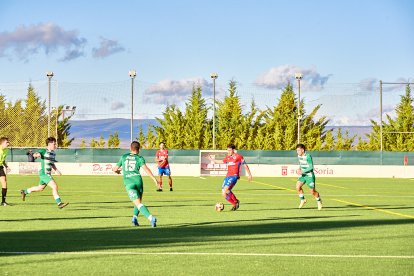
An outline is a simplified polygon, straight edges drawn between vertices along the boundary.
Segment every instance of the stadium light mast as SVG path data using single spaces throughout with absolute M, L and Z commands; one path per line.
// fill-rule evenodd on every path
M 50 129 L 51 105 L 51 80 L 54 75 L 55 74 L 51 71 L 48 71 L 46 74 L 46 75 L 48 78 L 48 133 L 48 137 L 50 137 Z
M 218 77 L 218 74 L 216 73 L 211 73 L 211 75 L 210 76 L 213 81 L 213 149 L 216 149 L 215 136 L 216 128 L 215 126 L 216 112 L 215 102 L 216 103 L 215 97 L 216 87 L 215 82 Z
M 131 79 L 131 117 L 130 134 L 130 141 L 132 144 L 133 138 L 133 132 L 134 110 L 134 80 L 136 76 L 136 71 L 134 70 L 130 70 L 129 73 L 129 75 Z
M 303 77 L 302 73 L 295 73 L 295 78 L 297 79 L 298 85 L 298 98 L 297 109 L 298 114 L 297 131 L 297 139 L 298 145 L 300 142 L 300 121 L 301 117 L 300 110 L 300 100 L 301 102 L 300 93 L 300 84 L 301 80 Z
M 382 87 L 383 89 L 383 83 L 381 79 L 380 82 L 380 151 L 382 156 L 383 148 L 383 109 L 382 111 L 383 92 Z M 382 157 L 381 159 L 381 166 L 382 164 Z

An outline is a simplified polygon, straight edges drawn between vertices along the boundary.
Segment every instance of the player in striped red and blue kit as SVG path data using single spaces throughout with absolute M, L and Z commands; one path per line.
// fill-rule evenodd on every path
M 232 191 L 233 187 L 236 185 L 237 181 L 240 177 L 241 165 L 245 167 L 246 172 L 248 176 L 248 181 L 252 181 L 252 176 L 249 168 L 245 161 L 243 156 L 235 152 L 236 148 L 234 144 L 229 144 L 227 148 L 227 156 L 222 160 L 216 160 L 209 156 L 208 155 L 208 159 L 214 163 L 219 164 L 227 164 L 227 174 L 222 185 L 222 194 L 225 199 L 233 205 L 231 210 L 234 211 L 239 208 L 240 201 L 236 197 Z

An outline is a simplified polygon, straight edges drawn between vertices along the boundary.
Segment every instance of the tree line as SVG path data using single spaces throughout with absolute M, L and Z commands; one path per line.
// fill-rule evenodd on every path
M 0 136 L 8 137 L 13 147 L 37 147 L 44 146 L 48 133 L 48 113 L 46 101 L 41 99 L 37 94 L 33 86 L 29 83 L 25 99 L 19 99 L 14 102 L 6 101 L 5 95 L 0 95 Z M 69 121 L 73 115 L 64 117 L 59 115 L 61 115 L 65 106 L 59 105 L 58 107 L 51 110 L 50 119 L 50 136 L 57 136 L 57 143 L 59 147 L 64 148 L 70 147 L 75 138 L 70 136 L 71 125 Z M 120 144 L 118 134 L 117 132 L 110 134 L 106 142 L 102 136 L 97 141 L 94 137 L 89 143 L 89 147 L 104 148 L 105 146 L 109 148 L 118 148 Z M 86 142 L 83 138 L 79 147 L 88 147 Z
M 304 99 L 301 99 L 298 112 L 297 98 L 290 83 L 285 86 L 279 98 L 275 100 L 274 105 L 260 110 L 253 100 L 245 113 L 237 91 L 237 84 L 234 80 L 228 83 L 228 90 L 223 100 L 216 100 L 216 149 L 224 149 L 229 143 L 233 143 L 239 148 L 249 150 L 294 150 L 297 142 L 298 115 L 300 123 L 300 140 L 311 150 L 329 151 L 334 150 L 353 150 L 376 151 L 380 150 L 380 124 L 371 119 L 371 132 L 364 137 L 350 136 L 347 131 L 343 132 L 340 128 L 335 131 L 327 126 L 330 120 L 325 116 L 316 116 L 322 105 L 318 105 L 308 112 L 305 108 Z M 185 103 L 183 111 L 175 105 L 167 105 L 161 117 L 156 118 L 158 125 L 150 125 L 146 133 L 140 128 L 137 140 L 147 149 L 157 148 L 161 141 L 165 142 L 170 149 L 213 149 L 213 120 L 208 114 L 211 110 L 202 94 L 202 87 L 195 86 Z M 14 102 L 6 101 L 5 95 L 0 95 L 0 136 L 8 136 L 14 147 L 37 147 L 43 145 L 47 135 L 48 115 L 46 103 L 36 93 L 33 87 L 29 85 L 25 99 Z M 396 116 L 392 117 L 387 114 L 383 123 L 383 149 L 387 151 L 414 151 L 414 117 L 413 98 L 408 84 L 395 110 Z M 70 115 L 64 118 L 60 115 L 63 109 L 63 105 L 52 110 L 50 121 L 51 136 L 57 134 L 59 147 L 70 147 L 75 138 L 70 136 Z M 88 142 L 82 139 L 79 147 L 106 148 L 119 148 L 120 142 L 117 130 L 106 139 L 102 136 L 97 139 L 93 138 Z
M 327 127 L 329 120 L 326 116 L 316 116 L 322 105 L 318 105 L 308 112 L 305 109 L 305 102 L 301 99 L 298 112 L 298 103 L 292 86 L 289 82 L 283 90 L 279 99 L 275 99 L 274 106 L 260 110 L 253 100 L 247 112 L 243 113 L 243 107 L 237 92 L 237 85 L 236 81 L 230 81 L 228 87 L 228 93 L 222 101 L 216 101 L 217 108 L 216 115 L 216 149 L 224 149 L 230 143 L 234 143 L 237 148 L 248 150 L 294 150 L 297 142 L 298 115 L 300 124 L 300 141 L 310 150 L 333 151 L 344 151 L 353 150 L 376 151 L 380 150 L 380 128 L 379 123 L 371 119 L 372 131 L 365 137 L 350 136 L 348 132 L 343 132 L 340 127 L 336 131 Z M 156 118 L 158 125 L 151 125 L 146 134 L 140 128 L 138 139 L 145 148 L 157 148 L 161 141 L 165 142 L 169 148 L 178 149 L 213 149 L 212 133 L 213 125 L 212 118 L 206 117 L 210 109 L 203 98 L 201 88 L 195 86 L 185 104 L 185 108 L 182 112 L 176 105 L 168 105 L 160 118 Z M 387 151 L 414 151 L 414 109 L 410 86 L 406 85 L 405 93 L 396 108 L 396 118 L 387 115 L 383 123 L 383 149 Z

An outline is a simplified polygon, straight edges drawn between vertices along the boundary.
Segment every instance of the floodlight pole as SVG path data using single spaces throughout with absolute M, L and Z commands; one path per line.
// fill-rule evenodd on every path
M 212 72 L 211 77 L 213 81 L 213 149 L 216 149 L 215 136 L 216 129 L 215 125 L 216 115 L 216 109 L 215 105 L 216 101 L 215 99 L 216 89 L 216 84 L 215 84 L 217 77 L 218 79 L 218 75 L 217 73 L 213 73 Z
M 299 145 L 300 141 L 300 121 L 301 117 L 300 110 L 300 103 L 301 99 L 300 94 L 300 84 L 301 80 L 303 77 L 302 73 L 295 73 L 295 78 L 297 79 L 298 85 L 298 96 L 297 111 L 298 115 L 297 124 L 297 142 Z
M 136 71 L 134 70 L 130 70 L 129 73 L 129 75 L 131 79 L 131 117 L 130 134 L 130 141 L 132 144 L 133 138 L 133 132 L 134 112 L 134 80 L 136 76 Z
M 380 150 L 382 155 L 383 149 L 383 102 L 382 104 L 383 98 L 383 83 L 381 79 L 380 82 Z
M 50 125 L 51 107 L 51 80 L 54 75 L 55 74 L 51 71 L 50 71 L 46 73 L 46 74 L 48 78 L 48 129 L 47 136 L 50 137 Z

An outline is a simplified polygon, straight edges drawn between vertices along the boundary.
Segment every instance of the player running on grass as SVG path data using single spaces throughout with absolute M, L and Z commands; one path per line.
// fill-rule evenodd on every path
M 228 171 L 225 179 L 222 185 L 222 194 L 225 199 L 233 205 L 231 211 L 235 211 L 239 208 L 240 202 L 236 197 L 232 191 L 233 187 L 236 185 L 237 181 L 240 177 L 241 164 L 242 166 L 243 164 L 248 175 L 248 181 L 252 181 L 252 176 L 249 168 L 245 161 L 243 156 L 235 152 L 236 148 L 234 144 L 229 144 L 227 148 L 227 156 L 222 160 L 217 160 L 213 159 L 209 154 L 208 159 L 216 164 L 227 164 Z
M 8 153 L 8 148 L 7 148 L 10 144 L 7 137 L 1 137 L 0 140 L 0 180 L 2 188 L 2 197 L 1 206 L 8 206 L 10 205 L 6 202 L 7 188 L 7 182 L 6 171 L 9 172 L 10 170 L 7 165 L 6 160 L 5 160 Z
M 158 165 L 159 186 L 157 190 L 157 191 L 161 192 L 162 190 L 162 176 L 165 175 L 168 177 L 169 187 L 170 187 L 170 191 L 173 191 L 171 173 L 168 160 L 168 150 L 165 146 L 165 142 L 161 142 L 160 144 L 160 148 L 156 153 L 156 159 L 155 159 Z
M 120 159 L 113 169 L 114 172 L 120 174 L 121 168 L 123 173 L 123 181 L 130 200 L 135 204 L 133 213 L 132 222 L 134 226 L 139 226 L 137 217 L 140 212 L 150 221 L 152 227 L 156 227 L 157 220 L 155 216 L 151 215 L 149 211 L 146 206 L 142 204 L 143 188 L 143 181 L 140 172 L 141 166 L 144 170 L 152 179 L 158 187 L 158 182 L 154 176 L 151 171 L 147 166 L 143 157 L 139 155 L 140 143 L 135 141 L 130 144 L 130 153 L 124 154 Z
M 319 192 L 316 191 L 315 186 L 316 186 L 313 162 L 312 158 L 310 154 L 306 152 L 306 147 L 302 144 L 298 144 L 296 148 L 298 156 L 299 164 L 300 167 L 298 171 L 297 170 L 299 177 L 296 185 L 296 189 L 300 197 L 300 201 L 299 208 L 302 208 L 306 202 L 302 188 L 305 183 L 310 189 L 311 194 L 315 197 L 318 206 L 318 210 L 322 210 L 322 202 L 320 197 Z
M 62 209 L 70 203 L 63 203 L 58 192 L 58 186 L 51 174 L 52 168 L 59 176 L 61 173 L 57 168 L 55 164 L 56 161 L 55 156 L 56 158 L 55 151 L 57 147 L 56 140 L 54 137 L 48 137 L 46 140 L 47 149 L 42 149 L 32 155 L 36 158 L 41 158 L 41 168 L 39 172 L 39 179 L 40 177 L 39 185 L 26 189 L 20 191 L 21 193 L 22 199 L 24 202 L 27 195 L 33 192 L 41 192 L 48 186 L 52 189 L 52 193 L 55 200 L 59 209 Z

